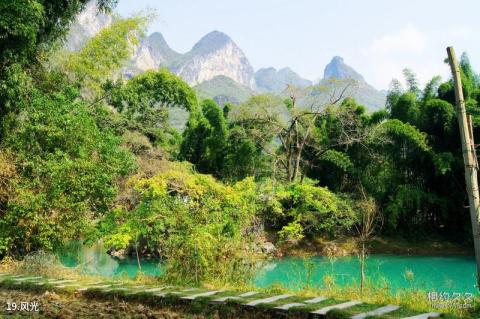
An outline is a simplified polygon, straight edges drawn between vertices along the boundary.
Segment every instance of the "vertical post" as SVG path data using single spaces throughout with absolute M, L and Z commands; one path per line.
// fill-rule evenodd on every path
M 480 288 L 480 220 L 479 209 L 480 205 L 477 173 L 478 169 L 476 154 L 474 146 L 473 135 L 470 121 L 468 120 L 466 112 L 459 65 L 453 47 L 448 47 L 447 51 L 454 84 L 455 95 L 456 99 L 456 110 L 459 126 L 464 161 L 466 186 L 469 200 L 470 214 L 471 219 L 474 245 L 477 268 L 477 288 Z

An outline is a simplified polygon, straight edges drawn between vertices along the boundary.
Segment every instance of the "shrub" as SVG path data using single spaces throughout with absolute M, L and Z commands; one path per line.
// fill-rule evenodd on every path
M 197 283 L 204 281 L 241 282 L 250 279 L 254 256 L 250 236 L 246 231 L 252 220 L 257 209 L 254 179 L 248 178 L 229 187 L 219 182 L 209 175 L 195 173 L 187 166 L 183 164 L 178 165 L 149 179 L 142 179 L 136 182 L 136 205 L 130 210 L 120 208 L 111 212 L 101 224 L 101 231 L 108 245 L 120 248 L 133 244 L 143 243 L 147 248 L 157 251 L 166 262 L 165 279 L 172 282 Z
M 298 240 L 303 236 L 307 236 L 312 237 L 316 235 L 324 234 L 335 235 L 351 228 L 356 220 L 356 216 L 348 198 L 333 193 L 324 187 L 317 187 L 311 182 L 306 181 L 305 183 L 293 183 L 285 185 L 279 185 L 274 189 L 271 185 L 267 185 L 266 190 L 266 197 L 263 212 L 264 218 L 268 227 L 278 231 L 281 238 L 292 236 Z

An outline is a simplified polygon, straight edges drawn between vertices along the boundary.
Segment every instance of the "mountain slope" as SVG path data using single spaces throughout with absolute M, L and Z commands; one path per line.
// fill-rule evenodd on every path
M 301 78 L 298 74 L 294 72 L 289 68 L 283 68 L 277 71 L 275 68 L 272 67 L 268 68 L 263 68 L 258 70 L 255 74 L 255 79 L 256 89 L 261 92 L 266 92 L 279 93 L 285 90 L 288 85 L 293 85 L 299 87 L 306 87 L 311 85 L 313 83 L 311 81 Z
M 134 75 L 148 70 L 157 69 L 162 66 L 167 66 L 171 61 L 179 58 L 181 54 L 171 49 L 165 40 L 162 34 L 158 32 L 155 32 L 142 40 L 128 66 L 125 68 L 123 73 L 130 77 Z
M 218 31 L 213 31 L 205 36 L 193 46 L 192 50 L 170 63 L 169 68 L 191 85 L 196 85 L 220 75 L 228 77 L 240 84 L 249 88 L 253 88 L 253 69 L 243 51 L 226 35 Z
M 81 48 L 89 38 L 94 36 L 102 29 L 112 23 L 113 19 L 111 15 L 99 12 L 95 1 L 90 1 L 85 7 L 85 9 L 80 13 L 72 24 L 66 37 L 64 44 L 65 48 L 70 51 L 75 51 Z

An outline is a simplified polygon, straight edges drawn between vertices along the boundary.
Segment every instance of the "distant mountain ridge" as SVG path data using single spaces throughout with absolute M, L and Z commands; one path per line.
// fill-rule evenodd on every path
M 312 82 L 309 80 L 301 78 L 300 76 L 289 68 L 288 67 L 277 70 L 272 67 L 267 68 L 262 68 L 255 72 L 255 81 L 257 90 L 261 92 L 269 92 L 280 93 L 286 89 L 288 85 L 292 85 L 300 87 L 306 87 L 312 85 Z
M 332 80 L 341 82 L 340 84 L 348 82 L 351 87 L 348 91 L 348 95 L 354 98 L 358 103 L 366 106 L 371 110 L 379 109 L 385 106 L 386 98 L 386 93 L 383 91 L 379 91 L 365 81 L 362 75 L 360 74 L 351 67 L 345 63 L 343 58 L 339 56 L 334 56 L 330 62 L 326 66 L 324 70 L 324 78 L 318 83 L 321 85 L 328 86 L 332 86 Z
M 324 70 L 324 79 L 336 78 L 340 80 L 351 79 L 358 81 L 365 81 L 362 75 L 357 72 L 351 67 L 345 64 L 344 59 L 339 56 L 334 56 L 328 65 L 327 64 Z
M 185 54 L 178 53 L 170 47 L 160 32 L 155 32 L 144 38 L 138 46 L 132 59 L 122 71 L 128 78 L 148 70 L 166 67 L 179 76 L 196 89 L 203 97 L 214 98 L 222 103 L 227 102 L 240 103 L 255 93 L 270 93 L 279 94 L 285 90 L 288 85 L 306 88 L 312 85 L 312 81 L 303 78 L 288 67 L 277 70 L 273 67 L 261 68 L 255 72 L 247 57 L 238 45 L 227 35 L 219 31 L 212 31 L 203 37 Z M 376 109 L 384 106 L 386 95 L 369 85 L 359 73 L 345 63 L 343 58 L 336 55 L 324 69 L 324 76 L 319 84 L 330 85 L 328 80 L 335 79 L 342 81 L 350 79 L 357 83 L 353 96 L 360 103 L 371 109 Z M 111 23 L 114 18 L 109 15 L 96 11 L 96 7 L 91 1 L 82 13 L 78 16 L 69 33 L 65 45 L 68 50 L 77 50 L 82 47 L 86 40 Z

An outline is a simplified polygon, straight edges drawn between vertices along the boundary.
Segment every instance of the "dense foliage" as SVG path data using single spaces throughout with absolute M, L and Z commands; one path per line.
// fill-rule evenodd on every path
M 3 147 L 11 154 L 15 154 L 13 162 L 17 169 L 13 182 L 15 187 L 14 194 L 9 198 L 0 222 L 0 251 L 21 254 L 42 248 L 52 249 L 69 239 L 77 238 L 85 232 L 95 218 L 108 210 L 109 206 L 115 198 L 117 187 L 115 182 L 119 176 L 126 175 L 134 166 L 133 159 L 129 153 L 119 147 L 120 139 L 107 131 L 100 131 L 83 103 L 76 100 L 77 94 L 68 90 L 51 95 L 34 91 L 28 104 L 21 108 L 15 129 L 4 140 Z
M 266 226 L 279 231 L 280 238 L 285 241 L 295 242 L 305 237 L 312 239 L 317 236 L 328 235 L 334 236 L 351 228 L 356 221 L 357 217 L 349 201 L 342 196 L 336 195 L 323 187 L 317 187 L 312 183 L 301 183 L 282 184 L 273 189 L 263 190 L 270 195 L 266 201 L 263 210 L 263 216 Z

